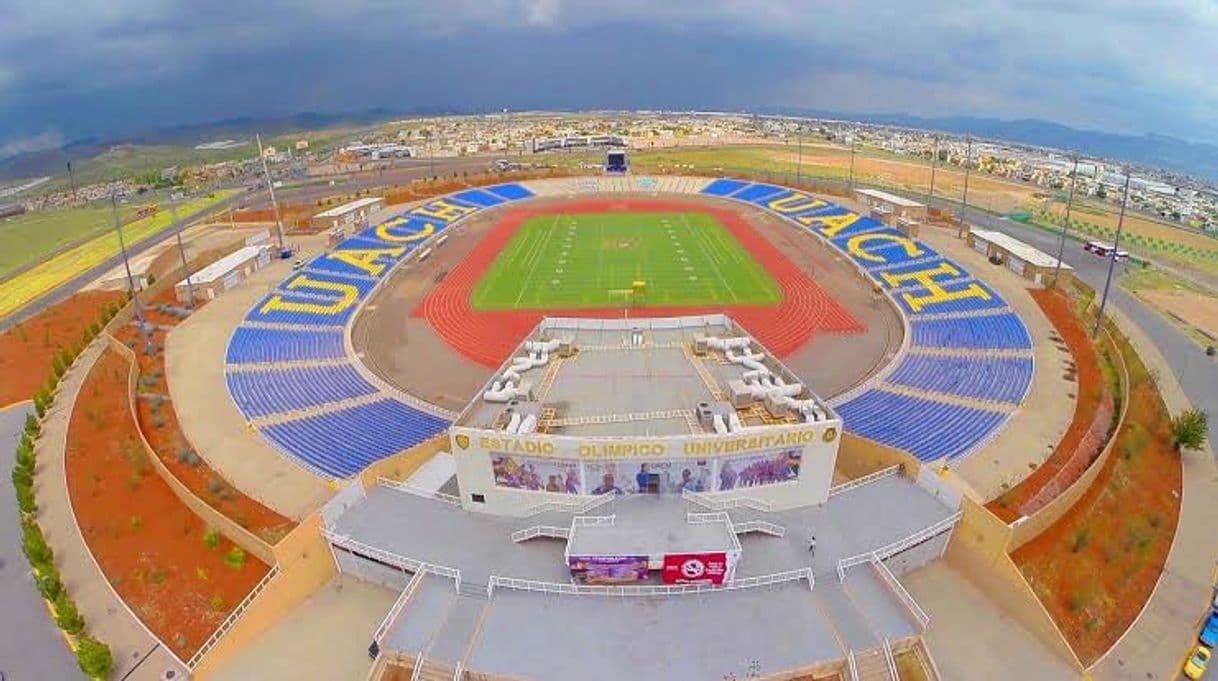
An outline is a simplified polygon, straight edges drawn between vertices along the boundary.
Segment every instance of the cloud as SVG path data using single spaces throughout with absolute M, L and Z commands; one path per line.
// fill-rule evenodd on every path
M 421 105 L 477 108 L 508 100 L 534 106 L 561 101 L 572 107 L 602 105 L 617 96 L 617 107 L 655 106 L 677 100 L 736 109 L 778 105 L 931 115 L 974 114 L 1008 118 L 1043 117 L 1074 125 L 1218 140 L 1218 80 L 1212 76 L 1218 57 L 1218 4 L 1205 0 L 1078 0 L 1069 4 L 1046 0 L 927 0 L 915 7 L 878 0 L 634 0 L 373 0 L 349 3 L 318 0 L 174 2 L 167 0 L 80 0 L 65 4 L 0 0 L 6 25 L 0 36 L 0 127 L 35 134 L 48 124 L 36 114 L 50 110 L 58 130 L 100 132 L 110 118 L 131 126 L 175 123 L 204 116 L 258 115 L 300 105 L 326 110 L 361 108 L 366 101 L 399 108 Z M 152 98 L 136 107 L 128 99 L 137 95 Z M 605 82 L 621 83 L 616 92 L 606 91 Z M 355 81 L 366 85 L 356 94 L 348 86 Z
M 0 159 L 8 158 L 19 154 L 60 148 L 65 142 L 63 135 L 54 131 L 47 131 L 32 136 L 0 140 Z

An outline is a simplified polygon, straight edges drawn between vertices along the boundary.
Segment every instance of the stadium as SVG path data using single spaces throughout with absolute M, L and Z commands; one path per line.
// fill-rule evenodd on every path
M 998 253 L 981 231 L 962 240 L 951 227 L 893 219 L 845 192 L 747 178 L 630 173 L 619 155 L 603 175 L 544 177 L 492 175 L 433 196 L 387 206 L 365 225 L 298 237 L 296 261 L 211 253 L 142 293 L 143 309 L 127 305 L 89 349 L 74 387 L 78 407 L 104 390 L 94 383 L 112 372 L 151 468 L 124 483 L 82 463 L 66 472 L 68 498 L 79 517 L 95 500 L 161 477 L 219 560 L 240 573 L 231 597 L 218 591 L 226 568 L 198 567 L 191 583 L 212 606 L 195 629 L 139 605 L 158 584 L 152 567 L 111 587 L 160 648 L 148 667 L 198 678 L 540 679 L 589 678 L 939 679 L 936 657 L 954 658 L 965 641 L 937 633 L 931 622 L 976 605 L 981 590 L 996 604 L 974 640 L 1044 650 L 1027 678 L 1082 674 L 1099 664 L 1128 621 L 1097 651 L 1065 634 L 1053 602 L 1017 568 L 1018 552 L 1039 551 L 1096 481 L 1129 403 L 1127 379 L 1080 408 L 1099 378 L 1071 335 L 1080 320 L 1023 271 L 1050 257 L 1016 241 Z M 82 542 L 110 576 L 99 540 L 118 528 L 82 523 Z M 179 301 L 203 277 L 218 283 L 191 307 Z M 84 407 L 71 416 L 104 432 L 105 418 Z M 928 584 L 926 568 L 943 564 L 956 581 Z M 151 540 L 131 516 L 131 551 Z M 1052 288 L 1080 289 L 1066 265 Z M 106 465 L 133 460 L 125 450 Z

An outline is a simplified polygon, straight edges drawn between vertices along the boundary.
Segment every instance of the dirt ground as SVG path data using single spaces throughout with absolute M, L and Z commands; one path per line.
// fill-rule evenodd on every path
M 1095 348 L 1072 308 L 1073 302 L 1060 293 L 1046 290 L 1030 290 L 1031 294 L 1051 321 L 1074 360 L 1073 378 L 1077 394 L 1074 413 L 1068 430 L 1046 461 L 1015 487 L 986 506 L 1005 522 L 1012 522 L 1022 516 L 1021 505 L 1034 496 L 1054 477 L 1071 458 L 1094 421 L 1102 400 L 1108 400 L 1108 412 L 1112 411 L 1112 394 L 1103 390 L 1103 378 Z
M 450 239 L 423 264 L 412 263 L 399 269 L 356 318 L 352 334 L 353 345 L 367 366 L 385 380 L 411 394 L 448 409 L 460 410 L 491 375 L 491 371 L 461 356 L 443 341 L 425 320 L 410 314 L 436 283 L 468 255 L 500 220 L 495 211 L 475 217 L 455 228 Z M 856 385 L 887 362 L 901 343 L 903 326 L 892 307 L 873 301 L 871 289 L 850 265 L 810 235 L 802 235 L 781 219 L 731 203 L 715 201 L 715 205 L 741 211 L 751 226 L 841 304 L 865 327 L 866 332 L 846 335 L 821 332 L 783 360 L 822 397 L 831 397 Z M 571 199 L 534 199 L 529 207 L 542 209 L 558 206 Z M 688 202 L 693 210 L 711 199 L 666 197 L 666 201 Z
M 120 300 L 123 296 L 116 292 L 91 291 L 79 293 L 0 334 L 0 407 L 32 398 L 34 393 L 45 384 L 51 372 L 52 360 L 58 349 L 82 343 L 82 338 L 89 325 L 99 321 L 104 306 Z
M 1091 663 L 1112 646 L 1136 618 L 1158 582 L 1179 521 L 1182 484 L 1181 456 L 1172 448 L 1170 415 L 1149 372 L 1123 338 L 1116 339 L 1130 374 L 1130 396 L 1127 419 L 1117 434 L 1116 449 L 1089 490 L 1063 518 L 1011 556 L 1084 664 Z
M 1206 333 L 1212 338 L 1218 338 L 1218 298 L 1186 291 L 1178 292 L 1154 290 L 1152 291 L 1139 291 L 1137 295 L 1148 301 L 1154 307 Z
M 139 439 L 128 405 L 127 381 L 129 365 L 115 350 L 106 350 L 87 377 L 73 410 L 67 438 L 67 488 L 82 536 L 109 582 L 142 621 L 181 658 L 190 657 L 269 569 L 220 535 L 211 535 L 202 521 L 176 497 L 169 487 L 153 470 Z

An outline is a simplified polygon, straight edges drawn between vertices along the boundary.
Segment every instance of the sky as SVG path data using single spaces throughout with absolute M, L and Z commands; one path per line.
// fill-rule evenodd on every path
M 69 2 L 0 1 L 0 158 L 84 137 L 115 138 L 171 126 L 237 117 L 429 107 L 471 110 L 566 108 L 746 110 L 794 106 L 843 112 L 1043 119 L 1082 128 L 1218 142 L 1218 0 L 923 0 L 919 3 L 854 0 L 222 0 L 73 0 Z

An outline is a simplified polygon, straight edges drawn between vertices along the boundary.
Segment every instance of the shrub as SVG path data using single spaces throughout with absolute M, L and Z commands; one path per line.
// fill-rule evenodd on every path
M 84 628 L 84 621 L 74 603 L 66 592 L 61 592 L 54 601 L 55 617 L 56 624 L 66 633 L 74 635 L 79 634 Z
M 66 370 L 66 366 L 64 362 L 62 354 L 57 353 L 52 360 L 52 369 L 54 377 L 58 379 L 58 378 L 62 377 Z
M 63 592 L 63 586 L 57 572 L 53 569 L 48 569 L 47 571 L 38 575 L 37 580 L 37 588 L 44 599 L 53 602 L 60 597 Z
M 1072 545 L 1072 552 L 1077 553 L 1087 546 L 1089 541 L 1090 529 L 1087 527 L 1083 527 L 1076 532 Z
M 187 448 L 183 448 L 178 451 L 177 456 L 178 461 L 190 467 L 195 468 L 201 464 L 201 459 L 194 450 Z
M 28 488 L 32 486 L 32 471 L 28 468 L 17 465 L 12 470 L 11 477 L 14 487 L 19 488 Z
M 77 657 L 78 665 L 82 672 L 92 678 L 106 678 L 113 672 L 113 657 L 108 646 L 88 636 L 82 636 L 77 643 Z
M 53 559 L 53 554 L 37 524 L 31 521 L 23 521 L 23 527 L 22 548 L 30 563 L 37 567 L 50 564 Z
M 1203 411 L 1196 408 L 1183 411 L 1172 420 L 1173 443 L 1176 450 L 1181 451 L 1185 449 L 1196 450 L 1204 446 L 1207 439 L 1208 415 Z
M 37 512 L 37 507 L 34 493 L 31 487 L 16 487 L 16 494 L 19 510 L 25 514 L 33 514 Z
M 34 438 L 38 437 L 40 434 L 40 425 L 38 420 L 33 414 L 29 414 L 26 418 L 24 426 L 24 432 Z
M 244 566 L 246 559 L 246 553 L 238 546 L 234 546 L 223 558 L 224 562 L 230 567 L 238 570 Z
M 204 534 L 203 541 L 206 547 L 213 550 L 219 546 L 221 539 L 220 533 L 215 529 L 210 529 Z

